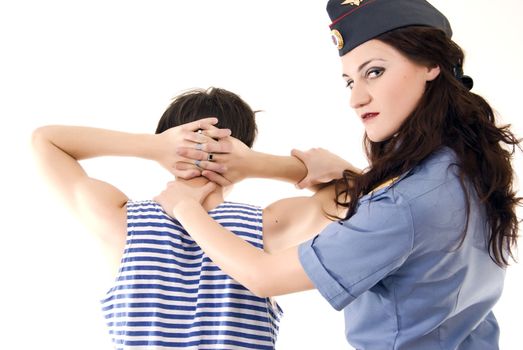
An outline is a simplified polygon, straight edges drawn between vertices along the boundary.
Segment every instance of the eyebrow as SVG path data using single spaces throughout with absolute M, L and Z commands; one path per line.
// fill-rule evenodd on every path
M 381 61 L 385 62 L 386 60 L 379 58 L 373 58 L 365 62 L 359 66 L 357 71 L 359 72 L 367 65 L 373 61 L 378 60 L 376 61 Z M 342 76 L 344 78 L 348 78 L 349 76 L 347 74 L 343 73 Z

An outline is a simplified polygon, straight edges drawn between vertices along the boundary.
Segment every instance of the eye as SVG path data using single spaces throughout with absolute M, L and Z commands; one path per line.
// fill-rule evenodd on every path
M 384 68 L 378 67 L 371 67 L 373 68 L 369 68 L 366 73 L 366 77 L 371 79 L 376 78 L 382 75 L 385 70 Z
M 347 87 L 352 90 L 354 83 L 354 81 L 352 80 L 347 80 L 346 83 L 346 87 Z

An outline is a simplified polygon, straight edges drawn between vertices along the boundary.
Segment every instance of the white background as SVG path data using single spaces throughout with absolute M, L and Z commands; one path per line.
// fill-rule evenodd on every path
M 0 114 L 2 126 L 0 154 L 1 167 L 0 300 L 0 349 L 25 349 L 111 349 L 97 301 L 111 281 L 95 242 L 55 198 L 36 174 L 29 146 L 31 131 L 44 124 L 69 124 L 111 128 L 132 132 L 152 132 L 170 98 L 186 88 L 218 86 L 237 92 L 256 109 L 265 110 L 258 116 L 259 134 L 255 149 L 287 155 L 292 147 L 306 149 L 317 145 L 332 150 L 360 166 L 366 165 L 361 150 L 362 128 L 348 105 L 348 91 L 344 88 L 337 53 L 331 42 L 324 1 L 193 1 L 0 1 Z M 433 4 L 445 13 L 453 25 L 456 40 L 468 54 L 464 71 L 475 79 L 475 92 L 485 96 L 503 117 L 502 122 L 512 123 L 517 134 L 523 136 L 519 90 L 523 75 L 521 67 L 523 27 L 520 16 L 523 6 L 520 0 L 495 1 L 464 0 L 456 1 L 432 0 Z M 350 349 L 344 338 L 343 316 L 329 307 L 316 291 L 282 297 L 278 299 L 285 311 L 278 344 L 278 349 Z M 147 199 L 158 193 L 170 176 L 154 163 L 141 160 L 112 158 L 86 161 L 84 165 L 89 174 L 114 184 L 134 199 Z M 504 294 L 495 309 L 501 328 L 501 350 L 521 349 L 523 338 L 520 320 L 523 309 L 522 294 L 523 279 L 521 265 L 508 269 Z M 291 186 L 271 181 L 247 180 L 237 186 L 229 199 L 265 205 L 281 197 L 301 194 Z M 523 168 L 520 154 L 515 165 L 521 177 Z

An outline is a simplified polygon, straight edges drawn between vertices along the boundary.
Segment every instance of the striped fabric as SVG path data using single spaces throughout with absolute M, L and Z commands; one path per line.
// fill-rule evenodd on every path
M 271 299 L 257 297 L 220 270 L 200 248 L 181 226 L 179 222 L 169 217 L 155 201 L 142 201 L 127 203 L 127 222 L 128 232 L 126 245 L 119 272 L 114 285 L 102 301 L 102 308 L 116 349 L 150 350 L 160 349 L 274 349 L 281 310 Z M 260 249 L 263 249 L 262 230 L 262 211 L 259 207 L 229 202 L 225 202 L 208 213 L 220 224 Z

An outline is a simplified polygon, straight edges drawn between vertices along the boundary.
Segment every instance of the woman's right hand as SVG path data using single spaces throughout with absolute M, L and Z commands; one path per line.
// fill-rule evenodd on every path
M 174 218 L 174 210 L 179 203 L 189 200 L 193 200 L 197 202 L 201 205 L 211 192 L 215 190 L 217 184 L 210 182 L 201 187 L 191 187 L 179 181 L 172 181 L 167 184 L 165 189 L 157 196 L 153 199 L 158 203 L 159 203 L 168 215 Z
M 330 182 L 330 181 L 342 178 L 344 170 L 350 170 L 356 172 L 361 172 L 361 171 L 345 160 L 327 150 L 320 148 L 314 148 L 307 151 L 302 151 L 294 149 L 291 151 L 291 155 L 301 160 L 307 168 L 307 176 L 296 185 L 299 189 L 309 188 L 315 185 Z

